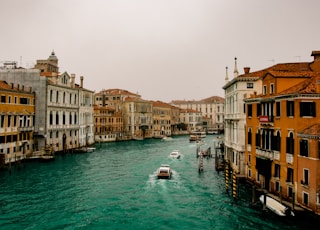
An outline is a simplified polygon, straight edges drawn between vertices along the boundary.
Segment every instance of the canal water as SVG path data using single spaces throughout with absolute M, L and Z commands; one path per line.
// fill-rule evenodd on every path
M 28 162 L 22 168 L 13 167 L 10 175 L 8 171 L 0 172 L 0 229 L 160 229 L 309 229 L 317 229 L 317 223 L 306 219 L 283 219 L 276 216 L 272 213 L 263 212 L 259 203 L 251 205 L 251 190 L 244 186 L 240 186 L 239 199 L 235 202 L 231 195 L 226 192 L 223 172 L 217 173 L 214 167 L 214 159 L 204 159 L 204 171 L 199 174 L 196 153 L 196 147 L 194 143 L 189 143 L 187 136 L 175 137 L 172 141 L 163 141 L 159 139 L 97 144 L 96 151 L 92 153 L 59 155 L 54 162 Z M 156 179 L 156 170 L 162 164 L 169 164 L 173 170 L 172 180 Z M 214 147 L 215 136 L 206 136 L 203 148 Z M 171 159 L 167 156 L 173 150 L 180 150 L 183 156 L 179 159 Z

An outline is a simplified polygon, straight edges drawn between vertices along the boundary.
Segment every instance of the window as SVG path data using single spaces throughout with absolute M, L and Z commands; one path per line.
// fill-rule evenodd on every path
M 309 205 L 309 194 L 305 192 L 303 192 L 303 204 L 307 206 Z
M 287 168 L 287 178 L 286 182 L 291 183 L 293 183 L 293 180 L 294 172 L 292 168 Z
M 248 117 L 252 117 L 252 104 L 248 104 L 247 107 L 248 105 L 248 112 L 247 110 L 248 116 Z
M 260 147 L 260 132 L 258 129 L 258 131 L 255 136 L 256 136 L 256 147 Z
M 294 116 L 294 101 L 287 101 L 286 105 L 287 103 L 287 116 Z
M 280 185 L 279 181 L 276 181 L 275 184 L 275 190 L 278 192 L 280 192 Z
M 248 89 L 252 89 L 253 87 L 253 83 L 249 82 L 251 83 L 247 83 L 247 87 Z
M 62 121 L 63 125 L 67 124 L 66 123 L 66 119 L 65 112 L 63 112 Z
M 308 148 L 308 140 L 302 139 L 300 141 L 300 155 L 302 156 L 309 157 Z
M 267 86 L 265 84 L 263 87 L 263 95 L 266 95 L 267 91 Z
M 272 84 L 274 83 L 270 84 L 270 94 L 273 94 L 274 92 L 274 84 Z
M 280 104 L 280 102 L 276 102 L 276 116 L 279 117 L 280 117 L 281 113 L 280 115 L 280 107 L 281 109 Z
M 8 96 L 8 103 L 11 103 L 11 96 Z
M 261 114 L 261 104 L 259 104 L 261 103 L 257 104 L 257 116 L 258 118 Z
M 53 123 L 53 115 L 51 110 L 49 117 L 49 124 L 52 125 Z
M 1 103 L 6 103 L 6 96 L 1 96 Z
M 316 117 L 316 109 L 315 102 L 300 102 L 300 117 L 307 116 Z
M 275 166 L 274 177 L 279 178 L 280 178 L 280 165 L 278 164 L 273 165 Z
M 56 114 L 56 125 L 59 125 L 59 115 L 57 111 Z
M 304 185 L 308 186 L 309 184 L 309 170 L 304 168 L 303 171 L 303 180 L 301 182 L 302 185 Z
M 28 104 L 28 99 L 26 98 L 21 97 L 20 100 L 20 104 Z
M 252 135 L 251 128 L 249 128 L 248 131 L 248 145 L 251 145 L 252 143 Z
M 286 138 L 286 153 L 293 154 L 294 154 L 294 142 L 293 133 L 290 133 L 289 137 Z
M 52 98 L 53 92 L 54 91 L 50 90 L 50 102 L 52 102 Z

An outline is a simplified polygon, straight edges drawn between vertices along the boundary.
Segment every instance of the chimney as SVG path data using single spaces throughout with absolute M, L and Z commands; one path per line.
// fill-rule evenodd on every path
M 80 76 L 80 87 L 83 88 L 83 76 Z
M 71 87 L 74 88 L 75 86 L 75 74 L 71 74 Z
M 320 51 L 312 51 L 311 57 L 312 55 L 314 57 L 314 61 L 320 61 Z
M 15 88 L 14 87 L 14 83 L 11 83 L 11 89 Z
M 244 67 L 244 73 L 247 74 L 250 72 L 250 67 Z

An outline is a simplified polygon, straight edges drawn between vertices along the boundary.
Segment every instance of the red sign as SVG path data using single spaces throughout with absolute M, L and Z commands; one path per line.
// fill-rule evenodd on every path
M 269 122 L 269 116 L 260 116 L 259 119 L 260 122 Z

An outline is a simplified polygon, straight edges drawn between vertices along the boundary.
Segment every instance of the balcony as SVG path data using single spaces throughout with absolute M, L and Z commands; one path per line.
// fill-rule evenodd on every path
M 274 116 L 273 115 L 269 116 L 267 116 L 261 115 L 263 116 L 259 116 L 259 122 L 262 124 L 268 124 L 274 122 Z
M 273 151 L 274 155 L 274 160 L 280 160 L 280 152 L 278 151 Z
M 33 131 L 34 129 L 34 127 L 33 126 L 29 126 L 27 127 L 18 127 L 18 131 L 20 132 L 25 131 Z
M 293 164 L 293 154 L 288 154 L 287 152 L 286 157 L 286 162 L 289 164 Z
M 265 150 L 256 148 L 256 155 L 266 158 L 271 159 L 269 160 L 273 160 L 274 156 L 272 151 L 268 150 Z

